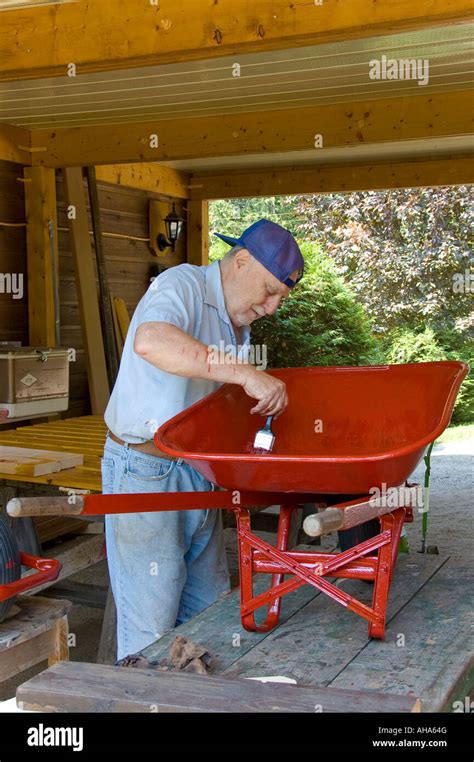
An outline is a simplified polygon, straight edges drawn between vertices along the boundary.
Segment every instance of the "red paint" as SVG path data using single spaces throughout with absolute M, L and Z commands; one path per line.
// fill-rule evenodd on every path
M 246 444 L 255 437 L 255 419 L 249 411 L 256 404 L 239 385 L 227 384 L 161 426 L 154 436 L 156 445 L 168 454 L 183 458 L 211 482 L 230 489 L 301 492 L 319 492 L 325 494 L 366 494 L 374 487 L 401 485 L 405 481 L 421 459 L 428 445 L 439 436 L 448 424 L 459 387 L 468 370 L 466 363 L 448 361 L 387 366 L 349 367 L 322 367 L 274 370 L 269 372 L 287 383 L 289 406 L 272 424 L 279 451 L 256 455 L 245 452 Z M 323 421 L 323 432 L 314 432 L 316 419 Z

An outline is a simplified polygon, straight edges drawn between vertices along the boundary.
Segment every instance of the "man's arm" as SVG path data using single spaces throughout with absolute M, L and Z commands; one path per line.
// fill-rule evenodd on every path
M 288 399 L 284 382 L 257 369 L 252 365 L 239 363 L 236 358 L 226 356 L 225 361 L 219 362 L 204 344 L 190 336 L 179 328 L 169 323 L 161 322 L 146 322 L 139 325 L 134 338 L 134 351 L 142 358 L 161 370 L 181 376 L 213 380 L 222 383 L 235 383 L 241 385 L 247 394 L 259 402 L 251 409 L 252 413 L 277 416 L 287 407 Z

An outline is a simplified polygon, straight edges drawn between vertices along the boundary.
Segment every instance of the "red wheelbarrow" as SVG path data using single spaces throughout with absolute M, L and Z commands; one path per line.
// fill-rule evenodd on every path
M 462 362 L 448 361 L 387 366 L 281 369 L 270 372 L 288 384 L 289 408 L 274 422 L 275 444 L 273 452 L 259 456 L 245 452 L 261 422 L 248 412 L 255 403 L 237 385 L 226 385 L 168 421 L 154 435 L 159 449 L 185 460 L 210 481 L 222 488 L 211 493 L 176 493 L 77 496 L 73 506 L 68 498 L 14 498 L 6 508 L 10 515 L 131 513 L 148 511 L 226 508 L 235 512 L 238 532 L 242 624 L 247 630 L 264 632 L 278 624 L 282 597 L 306 583 L 367 620 L 371 637 L 383 638 L 388 594 L 393 574 L 403 522 L 411 520 L 413 503 L 419 505 L 419 490 L 404 484 L 428 447 L 448 426 L 459 386 L 470 368 Z M 338 529 L 348 529 L 378 517 L 381 531 L 375 536 L 341 553 L 288 551 L 288 540 L 292 516 L 303 504 L 327 502 L 327 497 L 345 494 L 352 497 L 306 519 L 304 528 L 314 536 Z M 279 521 L 275 547 L 252 533 L 249 507 L 280 505 Z M 366 605 L 327 580 L 327 576 L 374 581 L 372 606 Z M 270 589 L 254 597 L 253 593 L 253 573 L 271 574 Z M 257 624 L 254 612 L 263 606 L 268 607 L 264 621 Z

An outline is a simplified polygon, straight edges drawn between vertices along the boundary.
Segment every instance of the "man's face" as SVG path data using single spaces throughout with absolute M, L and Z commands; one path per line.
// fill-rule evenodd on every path
M 282 283 L 246 250 L 242 249 L 232 257 L 229 269 L 229 276 L 223 283 L 227 310 L 235 326 L 249 325 L 255 320 L 261 317 L 274 314 L 283 300 L 290 292 L 289 287 Z M 289 277 L 296 278 L 296 272 Z

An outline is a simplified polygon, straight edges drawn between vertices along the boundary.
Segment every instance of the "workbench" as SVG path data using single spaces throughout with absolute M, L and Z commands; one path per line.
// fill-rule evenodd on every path
M 283 599 L 281 625 L 268 633 L 248 632 L 242 628 L 239 613 L 239 591 L 235 590 L 140 652 L 155 667 L 168 656 L 169 647 L 178 634 L 206 647 L 213 657 L 211 674 L 206 676 L 95 664 L 58 663 L 17 688 L 17 701 L 22 708 L 66 712 L 292 711 L 323 712 L 405 712 L 462 711 L 473 682 L 473 664 L 469 625 L 473 603 L 466 566 L 445 557 L 414 553 L 400 555 L 389 599 L 386 637 L 384 641 L 369 639 L 364 621 L 306 584 Z M 372 586 L 360 580 L 341 579 L 337 581 L 347 592 L 370 601 Z M 298 685 L 261 685 L 245 678 L 281 676 L 295 680 Z M 268 581 L 257 575 L 256 590 L 260 593 Z M 463 593 L 453 596 L 454 585 Z

